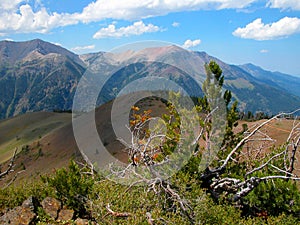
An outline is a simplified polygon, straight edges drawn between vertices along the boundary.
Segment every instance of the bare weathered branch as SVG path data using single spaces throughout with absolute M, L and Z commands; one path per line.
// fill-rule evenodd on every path
M 152 219 L 152 216 L 150 212 L 147 212 L 146 215 L 147 221 L 149 225 L 153 225 L 154 223 L 154 219 Z
M 4 172 L 0 173 L 0 179 L 4 177 L 10 173 L 15 171 L 13 169 L 15 161 L 15 160 L 17 153 L 18 149 L 16 148 L 12 157 L 10 160 L 10 162 L 7 167 L 7 168 Z
M 20 170 L 22 171 L 18 171 L 14 176 L 3 188 L 4 189 L 6 189 L 8 187 L 17 179 L 18 175 L 26 171 L 24 170 Z
M 290 159 L 290 166 L 287 171 L 287 172 L 292 173 L 294 170 L 294 165 L 296 157 L 296 152 L 300 143 L 300 136 L 299 136 L 296 142 L 292 145 L 293 147 Z
M 300 179 L 299 177 L 284 176 L 280 175 L 274 175 L 272 176 L 268 176 L 260 178 L 261 180 L 265 180 L 278 179 L 292 180 L 296 180 L 299 181 Z
M 127 212 L 117 212 L 113 211 L 110 207 L 110 206 L 109 202 L 106 207 L 107 210 L 109 214 L 115 217 L 128 217 L 132 216 L 132 214 Z
M 245 174 L 245 177 L 247 177 L 257 171 L 259 171 L 270 164 L 271 161 L 280 156 L 284 154 L 286 152 L 284 151 L 282 152 L 281 152 L 277 154 L 272 157 L 265 163 L 249 172 Z
M 240 191 L 239 191 L 235 194 L 231 200 L 234 202 L 238 201 L 239 200 L 243 197 L 244 197 L 250 193 L 254 188 L 258 186 L 261 181 L 261 179 L 260 178 L 252 177 L 251 178 L 243 182 L 239 183 L 238 188 L 241 188 Z
M 201 175 L 202 185 L 210 191 L 214 197 L 218 198 L 222 192 L 227 197 L 229 193 L 234 195 L 229 200 L 236 202 L 247 195 L 263 181 L 278 179 L 292 180 L 299 181 L 300 179 L 293 173 L 296 159 L 296 155 L 300 142 L 299 122 L 295 120 L 292 128 L 287 139 L 286 147 L 282 148 L 277 148 L 281 151 L 273 154 L 272 152 L 268 153 L 268 148 L 272 147 L 264 144 L 269 141 L 274 141 L 271 137 L 262 131 L 260 129 L 272 121 L 282 116 L 294 114 L 296 112 L 300 111 L 299 109 L 291 113 L 281 113 L 273 117 L 250 129 L 251 131 L 226 155 L 224 160 L 219 159 L 219 163 L 222 165 L 213 169 L 206 168 Z M 246 170 L 251 169 L 248 171 L 241 171 L 241 173 L 245 173 L 244 178 L 239 179 L 235 178 L 231 178 L 229 174 L 224 176 L 226 169 L 230 161 L 236 164 L 247 160 L 254 155 L 256 162 L 256 166 L 254 163 L 252 168 L 247 165 Z M 247 147 L 244 153 L 242 151 L 237 153 L 244 145 L 244 144 L 254 140 L 257 146 L 255 149 Z M 273 169 L 272 172 L 261 177 L 255 177 L 255 172 L 261 171 L 267 167 Z M 246 157 L 239 161 L 241 154 Z M 262 145 L 258 143 L 262 141 Z M 261 163 L 258 166 L 257 163 Z
M 220 168 L 221 171 L 221 169 L 226 167 L 230 159 L 235 152 L 244 145 L 247 140 L 251 137 L 264 126 L 269 123 L 273 120 L 276 119 L 281 116 L 286 115 L 294 114 L 295 112 L 300 111 L 300 109 L 292 113 L 281 113 L 267 120 L 259 125 L 251 132 L 238 143 L 227 156 L 223 164 Z
M 273 168 L 281 173 L 283 173 L 287 175 L 288 176 L 294 176 L 294 174 L 290 173 L 289 172 L 279 168 L 278 167 L 271 164 L 269 166 Z

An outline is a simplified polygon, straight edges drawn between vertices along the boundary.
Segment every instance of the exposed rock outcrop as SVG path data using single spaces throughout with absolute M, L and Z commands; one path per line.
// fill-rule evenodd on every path
M 46 197 L 43 201 L 39 202 L 35 197 L 30 197 L 23 202 L 21 206 L 18 206 L 12 209 L 7 209 L 5 212 L 4 211 L 2 217 L 0 213 L 0 225 L 32 225 L 36 224 L 39 220 L 38 213 L 42 209 L 46 215 L 51 219 L 46 223 L 53 224 L 74 224 L 78 225 L 93 224 L 97 223 L 87 220 L 89 219 L 76 218 L 74 210 L 63 206 L 62 202 L 52 197 Z
M 22 205 L 14 208 L 10 210 L 1 217 L 0 218 L 0 224 L 8 224 L 25 225 L 29 225 L 34 224 L 34 220 L 35 220 L 37 215 L 36 212 L 37 207 L 39 203 L 38 202 L 34 197 L 31 197 L 24 201 Z

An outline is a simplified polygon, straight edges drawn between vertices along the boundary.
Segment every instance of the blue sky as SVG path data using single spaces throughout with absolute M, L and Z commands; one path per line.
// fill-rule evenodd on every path
M 268 70 L 277 71 L 300 76 L 300 0 L 152 0 L 59 0 L 0 0 L 0 40 L 23 41 L 38 38 L 60 45 L 79 54 L 101 51 L 109 51 L 113 48 L 124 44 L 138 41 L 151 40 L 167 41 L 195 51 L 204 51 L 230 64 L 236 64 L 253 63 Z

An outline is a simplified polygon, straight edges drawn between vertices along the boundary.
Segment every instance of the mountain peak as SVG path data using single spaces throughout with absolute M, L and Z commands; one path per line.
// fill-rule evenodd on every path
M 146 48 L 136 53 L 138 54 L 135 54 L 139 56 L 143 55 L 147 55 L 147 57 L 151 60 L 155 60 L 159 57 L 164 55 L 169 54 L 174 52 L 183 51 L 183 49 L 175 45 L 166 45 L 168 46 L 154 47 L 150 48 Z
M 13 64 L 19 61 L 23 60 L 34 53 L 38 53 L 42 56 L 44 56 L 48 55 L 52 53 L 65 56 L 75 61 L 79 64 L 82 64 L 82 62 L 77 55 L 60 46 L 44 41 L 40 39 L 35 39 L 33 40 L 25 41 L 21 42 L 7 41 L 0 41 L 0 63 L 6 63 Z
M 255 65 L 251 63 L 248 63 L 241 65 L 241 67 L 245 67 L 253 69 L 257 69 L 264 70 L 259 66 Z

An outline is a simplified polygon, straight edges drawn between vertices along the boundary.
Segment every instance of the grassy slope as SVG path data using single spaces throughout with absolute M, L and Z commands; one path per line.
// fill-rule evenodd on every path
M 9 159 L 13 153 L 14 149 L 17 148 L 21 150 L 22 146 L 26 145 L 30 145 L 34 142 L 62 127 L 71 122 L 71 114 L 63 113 L 41 112 L 37 112 L 31 113 L 0 121 L 0 163 L 1 163 Z
M 12 156 L 15 147 L 19 147 L 19 151 L 25 144 L 29 145 L 29 151 L 25 153 L 23 152 L 18 155 L 16 162 L 15 173 L 11 173 L 6 179 L 0 181 L 0 184 L 12 178 L 16 172 L 20 171 L 25 165 L 26 171 L 18 175 L 18 180 L 27 179 L 31 177 L 36 177 L 40 174 L 48 173 L 52 171 L 56 168 L 67 166 L 70 159 L 78 156 L 79 151 L 73 133 L 71 121 L 71 114 L 42 112 L 37 113 L 31 113 L 5 120 L 0 122 L 0 163 L 8 159 Z M 117 141 L 112 129 L 110 120 L 112 101 L 96 109 L 96 119 L 97 129 L 103 143 L 105 143 L 105 147 L 110 153 L 123 162 L 127 162 L 127 154 L 123 151 L 124 147 Z M 157 103 L 157 99 L 151 98 L 152 99 L 141 100 L 137 105 L 141 108 L 141 112 L 150 108 L 153 110 L 152 116 L 159 116 L 163 113 L 166 113 L 165 106 L 162 102 Z M 39 148 L 42 152 L 42 156 L 39 156 Z M 2 167 L 5 168 L 6 161 Z

